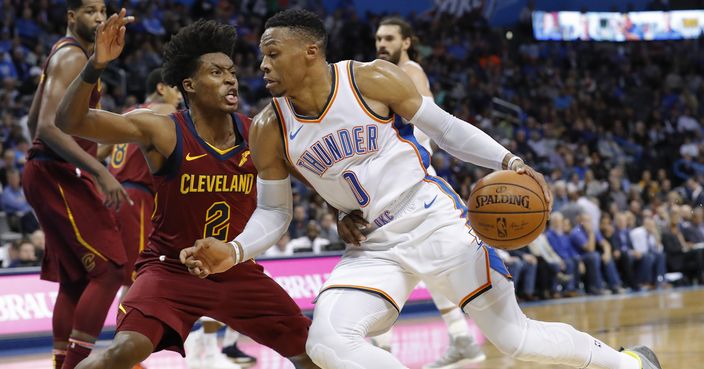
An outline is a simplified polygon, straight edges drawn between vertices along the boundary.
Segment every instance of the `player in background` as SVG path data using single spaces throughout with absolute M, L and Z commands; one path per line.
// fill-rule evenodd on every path
M 193 274 L 205 278 L 244 263 L 275 244 L 290 224 L 292 196 L 288 166 L 290 162 L 324 199 L 345 214 L 360 209 L 370 226 L 360 247 L 350 246 L 326 281 L 318 297 L 306 349 L 315 363 L 327 369 L 406 368 L 392 354 L 366 342 L 365 337 L 384 332 L 392 325 L 414 287 L 421 281 L 438 289 L 471 316 L 487 338 L 504 354 L 522 360 L 592 369 L 662 369 L 652 351 L 642 346 L 620 352 L 567 324 L 532 320 L 525 316 L 517 304 L 514 287 L 494 250 L 478 240 L 467 222 L 467 206 L 443 180 L 428 174 L 429 156 L 412 135 L 414 127 L 421 129 L 443 149 L 464 161 L 493 169 L 508 169 L 533 178 L 539 183 L 550 208 L 553 199 L 544 178 L 482 131 L 442 110 L 431 98 L 421 96 L 410 79 L 397 65 L 381 60 L 365 63 L 350 61 L 328 64 L 326 58 L 327 34 L 321 18 L 307 10 L 288 9 L 268 19 L 259 44 L 263 57 L 260 67 L 274 100 L 252 120 L 251 149 L 260 179 L 272 191 L 258 198 L 257 208 L 241 234 L 228 243 L 212 237 L 198 240 L 193 247 L 182 249 L 180 258 Z
M 153 178 L 144 156 L 136 144 L 124 143 L 113 145 L 108 167 L 110 171 L 126 190 L 133 203 L 122 208 L 114 213 L 126 251 L 128 263 L 125 269 L 124 286 L 130 286 L 136 276 L 134 269 L 134 264 L 139 253 L 143 250 L 152 228 L 151 218 L 154 204 L 154 187 Z M 181 100 L 180 92 L 174 87 L 169 86 L 162 81 L 161 68 L 156 68 L 149 73 L 145 86 L 146 99 L 144 103 L 129 107 L 122 113 L 128 113 L 138 109 L 148 109 L 159 114 L 168 115 L 176 111 Z
M 199 20 L 181 29 L 164 47 L 163 78 L 167 84 L 178 87 L 189 109 L 166 116 L 144 109 L 121 115 L 88 108 L 89 94 L 105 67 L 122 52 L 127 24 L 134 20 L 123 10 L 113 15 L 97 29 L 95 52 L 79 76 L 73 80 L 61 102 L 56 120 L 63 130 L 106 144 L 133 143 L 139 146 L 154 176 L 155 210 L 152 218 L 154 229 L 136 264 L 137 277 L 120 306 L 116 336 L 108 349 L 83 361 L 78 368 L 98 368 L 127 369 L 146 358 L 154 351 L 169 349 L 183 354 L 183 343 L 195 321 L 202 316 L 212 317 L 270 347 L 302 369 L 317 368 L 305 353 L 305 342 L 310 322 L 281 287 L 263 272 L 263 267 L 253 262 L 245 263 L 225 274 L 205 279 L 194 278 L 178 260 L 179 251 L 201 237 L 208 236 L 226 239 L 240 232 L 256 207 L 257 192 L 266 197 L 266 189 L 255 188 L 256 171 L 249 156 L 248 136 L 250 120 L 236 112 L 238 105 L 238 83 L 232 58 L 236 39 L 236 28 L 211 21 Z M 201 366 L 213 368 L 204 359 Z
M 423 96 L 433 97 L 428 79 L 422 67 L 410 58 L 409 53 L 413 46 L 414 36 L 411 26 L 404 20 L 398 17 L 390 17 L 381 20 L 376 32 L 375 43 L 377 58 L 385 60 L 397 65 L 409 76 L 419 93 Z M 477 344 L 475 338 L 468 325 L 462 310 L 441 294 L 429 288 L 429 292 L 447 327 L 450 338 L 450 342 L 447 350 L 442 357 L 438 358 L 435 362 L 425 365 L 423 369 L 445 369 L 458 368 L 470 363 L 482 362 L 486 357 Z M 429 137 L 420 130 L 416 128 L 413 132 L 416 139 L 426 150 L 431 157 L 433 153 Z M 386 334 L 372 338 L 378 345 L 380 339 L 390 343 L 391 328 Z M 431 175 L 435 175 L 434 167 L 430 166 L 426 169 Z
M 92 52 L 97 27 L 105 21 L 106 7 L 103 0 L 67 0 L 67 34 L 54 44 L 44 64 L 42 76 L 29 113 L 28 124 L 34 140 L 23 174 L 23 187 L 28 202 L 32 207 L 46 236 L 46 250 L 42 263 L 41 279 L 59 283 L 59 290 L 53 312 L 52 325 L 54 369 L 72 369 L 90 353 L 101 330 L 107 314 L 121 283 L 127 258 L 112 214 L 108 208 L 129 202 L 126 192 L 103 164 L 95 158 L 97 145 L 90 141 L 67 135 L 54 125 L 57 106 L 72 80 L 78 75 Z M 87 104 L 97 108 L 100 97 L 99 81 L 88 91 Z

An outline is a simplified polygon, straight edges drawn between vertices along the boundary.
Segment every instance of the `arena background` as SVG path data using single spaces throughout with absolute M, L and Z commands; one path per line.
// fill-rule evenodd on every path
M 437 103 L 460 118 L 477 125 L 544 174 L 552 186 L 555 199 L 554 211 L 561 211 L 577 223 L 576 214 L 587 211 L 606 238 L 618 232 L 615 217 L 626 216 L 628 232 L 643 226 L 643 218 L 654 219 L 661 235 L 674 235 L 680 244 L 661 246 L 668 260 L 665 278 L 635 289 L 625 283 L 597 294 L 587 294 L 588 285 L 581 285 L 576 297 L 565 298 L 563 291 L 550 291 L 551 277 L 540 271 L 546 264 L 538 262 L 534 281 L 521 280 L 521 269 L 517 267 L 517 295 L 531 314 L 558 314 L 551 319 L 567 321 L 593 333 L 634 330 L 628 339 L 653 345 L 672 369 L 704 360 L 703 336 L 704 312 L 701 308 L 703 269 L 685 266 L 688 255 L 704 246 L 704 45 L 703 38 L 671 41 L 595 42 L 535 41 L 531 20 L 532 11 L 630 12 L 636 11 L 703 10 L 704 1 L 575 1 L 473 0 L 399 1 L 346 0 L 108 1 L 110 14 L 123 5 L 138 21 L 128 28 L 126 48 L 119 60 L 112 63 L 103 78 L 102 108 L 117 112 L 143 100 L 145 76 L 161 63 L 161 49 L 172 33 L 196 19 L 209 18 L 238 26 L 237 60 L 240 86 L 240 111 L 252 117 L 270 100 L 258 67 L 258 43 L 265 19 L 277 11 L 289 7 L 303 7 L 320 13 L 329 33 L 328 62 L 350 59 L 366 61 L 375 59 L 374 36 L 378 22 L 386 15 L 399 14 L 411 23 L 418 38 L 412 56 L 425 68 Z M 38 267 L 44 245 L 42 232 L 32 222 L 31 210 L 8 182 L 7 171 L 22 170 L 31 141 L 26 124 L 26 116 L 48 49 L 66 30 L 64 2 L 5 0 L 0 7 L 0 183 L 4 189 L 0 201 L 0 369 L 46 367 L 50 349 L 50 320 L 57 285 L 38 280 Z M 297 181 L 294 185 L 294 220 L 279 247 L 290 255 L 260 259 L 270 273 L 309 313 L 316 293 L 343 249 L 326 205 L 319 196 Z M 413 368 L 441 354 L 448 341 L 424 286 L 419 286 L 405 311 L 393 349 Z M 461 162 L 438 149 L 433 157 L 433 167 L 464 198 L 486 170 Z M 250 342 L 245 347 L 268 359 L 260 361 L 260 368 L 284 367 L 284 362 Z M 322 251 L 313 255 L 305 239 L 309 221 L 317 224 Z M 490 360 L 477 368 L 524 368 L 490 350 Z M 538 250 L 526 248 L 504 256 L 506 264 L 526 262 L 525 252 L 541 258 Z M 158 356 L 150 367 L 180 367 L 179 357 Z M 108 317 L 102 338 L 112 338 L 115 313 Z M 629 310 L 643 313 L 637 323 L 624 323 Z

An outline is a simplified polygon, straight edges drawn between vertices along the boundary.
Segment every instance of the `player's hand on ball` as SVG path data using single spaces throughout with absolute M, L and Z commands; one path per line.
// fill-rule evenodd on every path
M 550 214 L 552 211 L 553 200 L 552 193 L 543 175 L 532 168 L 519 159 L 510 169 L 515 171 L 520 174 L 526 174 L 535 179 L 541 187 L 543 191 L 544 197 L 547 203 L 548 214 Z
M 235 265 L 234 257 L 235 253 L 233 247 L 229 244 L 211 237 L 203 239 L 200 239 L 195 242 L 194 246 L 181 250 L 180 257 L 181 262 L 188 267 L 190 273 L 199 277 L 204 278 L 213 273 L 220 273 L 226 271 Z
M 359 210 L 355 210 L 346 215 L 341 219 L 339 219 L 337 224 L 339 237 L 346 243 L 351 244 L 356 246 L 360 246 L 360 243 L 366 240 L 366 237 L 360 231 L 370 225 L 362 216 L 362 212 Z

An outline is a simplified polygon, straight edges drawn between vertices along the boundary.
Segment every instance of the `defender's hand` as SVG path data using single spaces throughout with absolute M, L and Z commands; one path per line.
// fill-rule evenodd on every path
M 548 214 L 552 213 L 553 198 L 552 193 L 543 175 L 524 163 L 523 161 L 517 160 L 515 164 L 510 169 L 515 171 L 520 174 L 526 174 L 530 176 L 536 180 L 541 187 L 543 191 L 544 197 L 547 203 Z
M 360 230 L 366 228 L 369 224 L 362 216 L 362 212 L 359 210 L 355 210 L 348 214 L 342 219 L 338 219 L 337 226 L 339 237 L 345 242 L 356 246 L 360 246 L 360 242 L 365 241 L 366 237 L 362 234 Z
M 109 62 L 117 58 L 124 48 L 125 40 L 126 25 L 134 21 L 134 16 L 126 16 L 126 11 L 123 7 L 119 13 L 113 14 L 104 22 L 99 25 L 96 31 L 94 54 L 92 57 L 92 61 L 95 67 L 101 69 L 106 67 Z
M 100 190 L 104 196 L 104 205 L 109 208 L 115 208 L 117 211 L 125 202 L 131 205 L 135 205 L 122 185 L 117 181 L 113 175 L 109 173 L 107 170 L 102 171 L 95 176 L 96 182 Z
M 211 274 L 224 272 L 235 265 L 235 253 L 233 247 L 229 244 L 211 237 L 203 239 L 197 240 L 194 246 L 181 250 L 180 255 L 181 262 L 188 267 L 190 273 L 199 277 L 204 278 Z

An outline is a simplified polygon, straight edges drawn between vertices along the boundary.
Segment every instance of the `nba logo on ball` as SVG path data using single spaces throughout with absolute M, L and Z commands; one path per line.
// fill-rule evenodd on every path
M 498 171 L 488 175 L 477 182 L 468 199 L 469 212 L 469 218 L 471 225 L 478 237 L 488 245 L 504 249 L 516 249 L 525 246 L 534 240 L 544 229 L 548 219 L 548 210 L 542 189 L 536 180 L 525 174 L 519 174 L 513 171 Z

